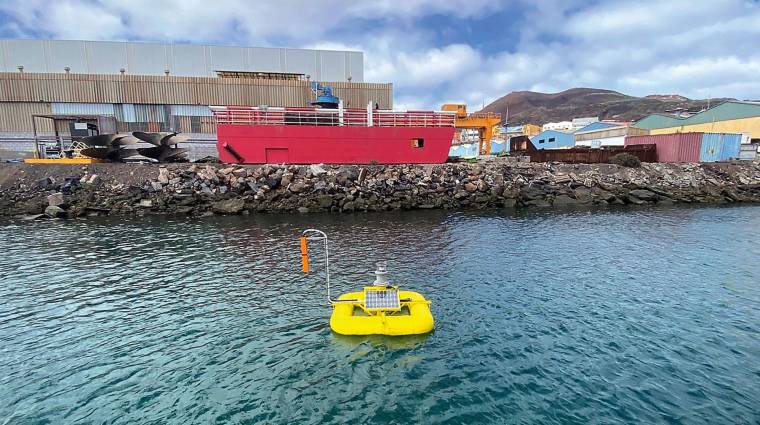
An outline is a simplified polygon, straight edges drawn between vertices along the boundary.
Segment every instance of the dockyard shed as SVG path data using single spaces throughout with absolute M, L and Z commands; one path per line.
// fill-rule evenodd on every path
M 546 130 L 530 138 L 531 141 L 537 150 L 547 149 L 566 149 L 573 148 L 575 144 L 574 134 L 552 130 Z
M 609 123 L 594 123 L 575 132 L 575 145 L 595 148 L 599 148 L 605 146 L 623 146 L 629 127 L 625 125 Z
M 760 102 L 734 101 L 726 101 L 716 106 L 686 118 L 681 118 L 659 114 L 650 115 L 633 124 L 633 128 L 648 130 L 651 135 L 661 134 L 695 132 L 720 133 L 749 133 L 752 141 L 760 142 Z

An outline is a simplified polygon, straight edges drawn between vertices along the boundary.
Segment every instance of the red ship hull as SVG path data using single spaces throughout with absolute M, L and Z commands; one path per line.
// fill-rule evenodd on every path
M 308 164 L 322 163 L 329 164 L 426 164 L 443 163 L 447 160 L 454 133 L 454 127 L 381 127 L 298 125 L 257 125 L 219 124 L 217 129 L 218 135 L 218 153 L 221 161 L 230 163 L 263 164 L 267 163 Z

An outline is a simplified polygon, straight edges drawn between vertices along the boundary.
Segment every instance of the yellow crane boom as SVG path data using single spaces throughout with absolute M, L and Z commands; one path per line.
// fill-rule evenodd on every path
M 444 104 L 440 109 L 444 111 L 452 111 L 456 112 L 455 125 L 456 129 L 476 129 L 479 133 L 479 150 L 480 154 L 486 155 L 491 153 L 491 139 L 493 135 L 494 127 L 498 126 L 501 122 L 501 115 L 497 113 L 486 112 L 472 113 L 467 113 L 465 104 Z

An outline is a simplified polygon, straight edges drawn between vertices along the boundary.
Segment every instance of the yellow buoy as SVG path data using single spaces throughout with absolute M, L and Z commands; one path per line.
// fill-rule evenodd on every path
M 315 229 L 307 229 L 301 236 L 302 269 L 305 273 L 309 273 L 308 241 L 324 241 L 325 263 L 328 301 L 333 308 L 330 324 L 332 331 L 342 335 L 389 335 L 394 336 L 427 334 L 434 329 L 434 320 L 429 307 L 431 302 L 419 293 L 412 291 L 400 290 L 398 286 L 389 284 L 385 263 L 378 263 L 375 282 L 371 285 L 365 286 L 362 291 L 346 293 L 333 300 L 330 293 L 329 254 L 327 237 L 325 233 Z

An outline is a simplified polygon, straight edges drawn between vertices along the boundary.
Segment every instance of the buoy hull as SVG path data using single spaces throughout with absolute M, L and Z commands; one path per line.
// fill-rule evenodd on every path
M 394 336 L 427 334 L 434 329 L 434 320 L 429 307 L 429 302 L 420 294 L 416 292 L 400 290 L 399 297 L 402 301 L 402 311 L 367 315 L 366 313 L 362 313 L 358 305 L 364 302 L 364 292 L 354 292 L 341 295 L 337 300 L 359 300 L 354 303 L 341 303 L 335 304 L 330 321 L 331 330 L 342 335 L 387 335 Z

